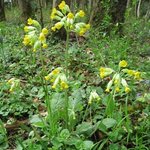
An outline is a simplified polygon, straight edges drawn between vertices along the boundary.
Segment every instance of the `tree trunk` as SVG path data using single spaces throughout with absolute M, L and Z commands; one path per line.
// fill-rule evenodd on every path
M 4 5 L 4 0 L 0 0 L 0 21 L 2 21 L 6 20 L 5 16 Z
M 113 25 L 119 24 L 118 25 L 118 29 L 117 33 L 118 31 L 121 35 L 122 33 L 122 27 L 123 29 L 122 23 L 124 23 L 125 19 L 125 13 L 127 4 L 127 0 L 119 0 L 115 2 L 112 0 L 111 5 L 110 14 L 112 18 L 112 21 Z
M 18 0 L 18 2 L 21 12 L 21 18 L 23 22 L 26 22 L 28 18 L 33 17 L 33 12 L 32 7 L 30 1 L 31 0 Z

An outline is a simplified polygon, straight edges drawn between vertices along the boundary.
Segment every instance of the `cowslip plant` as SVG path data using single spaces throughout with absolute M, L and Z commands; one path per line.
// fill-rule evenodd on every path
M 56 30 L 60 30 L 63 26 L 65 30 L 67 35 L 66 36 L 66 43 L 65 60 L 65 64 L 66 74 L 68 77 L 68 58 L 69 40 L 69 36 L 70 32 L 74 32 L 79 35 L 81 36 L 85 34 L 88 29 L 90 28 L 90 24 L 87 24 L 79 20 L 81 19 L 85 16 L 85 12 L 82 10 L 81 10 L 75 14 L 72 13 L 69 7 L 65 2 L 66 1 L 63 1 L 58 5 L 59 9 L 58 11 L 56 8 L 53 8 L 52 12 L 50 16 L 51 20 L 57 21 L 56 22 L 55 24 L 52 28 L 51 26 L 51 30 L 55 32 Z
M 80 19 L 84 17 L 85 15 L 84 11 L 82 10 L 81 10 L 75 14 L 72 13 L 69 7 L 65 2 L 66 1 L 62 1 L 58 6 L 59 10 L 58 10 L 55 8 L 53 8 L 50 18 L 55 21 L 56 21 L 55 25 L 52 27 L 51 28 L 52 31 L 60 30 L 63 26 L 66 32 L 66 43 L 65 56 L 65 60 L 64 73 L 61 68 L 57 68 L 50 73 L 50 74 L 45 77 L 46 81 L 47 80 L 51 79 L 49 80 L 53 83 L 52 88 L 57 90 L 58 92 L 58 88 L 60 90 L 64 90 L 65 94 L 65 106 L 66 116 L 65 120 L 66 124 L 66 128 L 69 129 L 69 104 L 68 91 L 69 85 L 68 87 L 67 79 L 69 79 L 69 75 L 68 66 L 69 62 L 68 61 L 69 53 L 68 55 L 69 45 L 69 36 L 70 32 L 74 32 L 79 35 L 82 36 L 90 27 L 90 25 L 80 21 Z
M 42 65 L 43 69 L 44 68 L 43 64 L 44 64 L 42 53 L 42 49 L 46 49 L 48 46 L 46 42 L 46 37 L 48 33 L 48 29 L 47 28 L 43 28 L 42 30 L 42 28 L 38 21 L 34 20 L 30 18 L 27 21 L 27 23 L 28 25 L 24 27 L 25 34 L 24 38 L 23 43 L 25 46 L 31 47 L 33 53 L 34 51 L 34 54 L 38 49 L 40 53 L 40 58 Z M 32 59 L 34 64 L 35 60 L 35 54 L 33 56 L 32 54 L 31 52 Z
M 101 79 L 102 79 L 109 76 L 110 78 L 111 76 L 111 80 L 108 82 L 107 87 L 105 91 L 108 92 L 113 91 L 117 93 L 122 91 L 120 90 L 123 89 L 123 91 L 125 91 L 125 93 L 129 93 L 131 90 L 128 85 L 127 80 L 132 79 L 131 77 L 132 77 L 136 80 L 140 80 L 141 78 L 141 72 L 133 70 L 128 69 L 124 69 L 126 66 L 127 68 L 127 62 L 125 60 L 121 60 L 123 61 L 120 61 L 118 66 L 118 70 L 116 71 L 110 68 L 101 67 L 99 71 L 100 71 L 100 75 Z
M 53 20 L 59 21 L 57 22 L 56 22 L 54 26 L 51 28 L 53 32 L 54 31 L 61 29 L 63 26 L 67 32 L 74 32 L 81 36 L 90 28 L 90 24 L 87 24 L 83 22 L 80 22 L 79 19 L 84 17 L 85 16 L 85 12 L 82 10 L 81 10 L 75 14 L 72 13 L 69 7 L 65 2 L 66 1 L 63 1 L 58 5 L 59 9 L 58 11 L 56 8 L 53 8 L 50 18 Z
M 47 84 L 50 83 L 51 83 L 51 88 L 52 88 L 54 92 L 58 93 L 63 92 L 65 92 L 65 103 L 64 108 L 65 106 L 64 111 L 65 117 L 64 119 L 66 128 L 70 128 L 68 126 L 69 121 L 68 106 L 68 98 L 66 94 L 67 89 L 69 88 L 68 81 L 63 68 L 61 67 L 59 67 L 57 68 L 52 71 L 46 76 L 45 77 L 46 82 L 47 80 Z M 47 93 L 46 104 L 47 102 L 48 115 L 49 121 L 51 126 L 58 126 L 57 124 L 53 124 L 54 120 L 53 122 L 53 116 L 52 112 L 53 112 L 51 108 L 52 107 L 52 103 L 49 94 L 48 96 L 48 91 L 46 91 Z M 51 134 L 55 134 L 54 132 Z M 47 88 L 48 90 L 48 87 Z
M 18 79 L 12 78 L 7 81 L 7 82 L 10 86 L 9 92 L 13 93 L 13 92 L 17 91 L 20 87 L 20 80 Z
M 69 88 L 67 81 L 68 83 L 66 76 L 62 71 L 63 71 L 63 68 L 59 67 L 53 70 L 53 71 L 46 76 L 45 75 L 45 80 L 50 81 L 52 84 L 53 82 L 52 88 L 55 89 L 63 90 L 68 89 L 68 86 Z
M 123 60 L 119 62 L 118 66 L 118 70 L 113 70 L 115 69 L 102 67 L 100 69 L 100 75 L 101 79 L 103 79 L 107 77 L 109 77 L 109 82 L 107 83 L 107 87 L 105 91 L 106 93 L 110 93 L 106 107 L 106 112 L 107 116 L 112 117 L 115 109 L 115 98 L 117 92 L 119 96 L 120 95 L 123 93 L 125 93 L 125 114 L 126 124 L 126 128 L 128 132 L 128 139 L 130 134 L 132 131 L 131 129 L 129 116 L 128 111 L 128 96 L 129 94 L 132 90 L 129 85 L 128 82 L 133 79 L 137 81 L 140 80 L 141 80 L 141 72 L 134 70 L 127 69 L 128 63 L 124 60 Z
M 47 28 L 43 28 L 42 30 L 41 26 L 38 21 L 34 20 L 33 21 L 30 17 L 28 20 L 28 26 L 25 26 L 24 29 L 25 33 L 26 33 L 24 38 L 23 43 L 25 46 L 31 46 L 33 48 L 33 52 L 36 52 L 39 48 L 40 50 L 41 45 L 43 48 L 47 48 L 46 39 L 46 35 L 48 34 L 48 30 Z

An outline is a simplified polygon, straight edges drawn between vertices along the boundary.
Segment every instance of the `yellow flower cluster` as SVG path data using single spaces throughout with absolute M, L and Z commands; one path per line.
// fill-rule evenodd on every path
M 10 79 L 6 82 L 9 82 L 7 83 L 11 85 L 9 91 L 10 92 L 14 92 L 14 90 L 18 88 L 20 84 L 20 80 L 18 79 L 12 78 Z
M 25 25 L 24 30 L 26 34 L 24 38 L 23 43 L 25 46 L 29 46 L 27 45 L 33 46 L 33 51 L 36 52 L 36 50 L 40 48 L 42 46 L 43 48 L 47 48 L 48 47 L 46 43 L 46 37 L 48 33 L 48 29 L 46 28 L 41 29 L 41 27 L 39 23 L 37 23 L 39 22 L 30 18 L 28 20 L 28 26 L 26 26 Z
M 123 60 L 119 62 L 119 67 L 126 67 L 127 66 L 127 62 L 124 60 Z
M 139 80 L 141 80 L 141 72 L 133 70 L 127 69 L 123 69 L 122 71 L 126 73 L 130 76 L 134 77 L 134 79 Z
M 95 90 L 91 92 L 90 95 L 88 103 L 90 106 L 94 100 L 95 102 L 95 100 L 98 101 L 100 100 L 100 98 L 96 91 Z
M 55 31 L 61 29 L 63 26 L 66 30 L 67 31 L 71 31 L 76 33 L 81 36 L 85 34 L 90 27 L 90 24 L 86 24 L 82 22 L 78 22 L 78 19 L 83 17 L 85 16 L 85 12 L 82 10 L 81 10 L 75 14 L 73 14 L 70 10 L 69 6 L 64 2 L 66 1 L 63 1 L 58 5 L 59 9 L 58 11 L 56 8 L 53 8 L 52 12 L 50 16 L 50 17 L 52 20 L 56 20 L 58 21 L 52 28 L 51 26 L 52 31 Z
M 51 73 L 46 76 L 45 75 L 45 80 L 50 81 L 52 84 L 53 82 L 52 88 L 54 89 L 58 88 L 56 89 L 64 90 L 69 88 L 67 81 L 66 75 L 62 72 L 63 69 L 61 67 L 57 67 L 59 68 L 54 69 Z
M 100 71 L 100 76 L 102 79 L 107 76 L 113 73 L 115 71 L 113 69 L 109 68 L 107 68 L 101 67 L 99 71 Z
M 124 88 L 124 91 L 127 93 L 129 93 L 131 90 L 128 85 L 126 80 L 121 76 L 125 75 L 121 73 L 124 72 L 122 73 L 126 73 L 130 76 L 134 76 L 134 79 L 138 79 L 137 80 L 141 79 L 141 73 L 138 71 L 131 70 L 127 69 L 122 69 L 121 71 L 117 72 L 110 68 L 101 67 L 100 70 L 100 76 L 102 79 L 112 74 L 113 73 L 115 73 L 110 81 L 108 82 L 107 87 L 105 91 L 107 92 L 111 92 L 110 91 L 113 87 L 115 92 L 120 92 L 121 86 L 125 87 Z M 119 68 L 122 68 L 127 67 L 128 64 L 127 63 L 125 60 L 123 60 L 119 62 Z

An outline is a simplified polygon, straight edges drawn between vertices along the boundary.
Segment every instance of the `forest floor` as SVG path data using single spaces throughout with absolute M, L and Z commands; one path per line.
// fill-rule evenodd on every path
M 67 62 L 67 66 L 69 74 L 68 81 L 69 87 L 67 91 L 69 102 L 69 109 L 70 129 L 66 129 L 65 125 L 63 110 L 65 110 L 63 103 L 65 103 L 65 92 L 59 90 L 55 91 L 51 88 L 51 83 L 43 81 L 45 76 L 57 67 L 66 68 L 65 45 L 67 41 L 59 39 L 58 35 L 47 35 L 47 41 L 48 47 L 42 51 L 43 66 L 41 63 L 41 56 L 40 51 L 33 52 L 30 48 L 23 45 L 24 31 L 23 32 L 24 25 L 19 25 L 6 22 L 0 23 L 0 102 L 0 150 L 9 149 L 15 149 L 19 150 L 24 149 L 32 150 L 53 149 L 66 149 L 71 150 L 75 149 L 84 150 L 93 149 L 128 150 L 148 150 L 150 146 L 150 69 L 150 57 L 149 44 L 150 42 L 147 24 L 143 29 L 142 21 L 136 21 L 130 28 L 126 27 L 124 36 L 120 37 L 113 32 L 108 36 L 99 32 L 100 28 L 96 28 L 92 27 L 85 37 L 79 37 L 76 43 L 76 38 L 70 37 Z M 131 90 L 129 94 L 124 93 L 124 87 L 122 87 L 118 93 L 113 94 L 113 84 L 111 93 L 106 93 L 106 89 L 113 76 L 115 71 L 125 78 Z M 55 122 L 54 129 L 56 133 L 54 137 L 50 137 L 51 127 L 49 127 L 47 98 L 47 94 L 52 102 L 51 107 Z M 120 69 L 130 69 L 140 73 L 140 79 L 138 80 L 130 75 L 124 74 L 118 68 L 118 63 L 123 60 L 127 61 L 127 66 Z M 100 78 L 99 71 L 100 67 L 109 68 L 115 70 L 105 78 Z M 18 82 L 17 89 L 13 92 L 10 91 L 11 85 L 7 82 L 14 77 Z M 93 97 L 91 106 L 89 103 L 89 97 L 93 91 L 97 91 L 98 97 Z M 44 86 L 47 86 L 48 92 L 46 94 Z M 44 73 L 40 73 L 43 68 L 44 64 Z

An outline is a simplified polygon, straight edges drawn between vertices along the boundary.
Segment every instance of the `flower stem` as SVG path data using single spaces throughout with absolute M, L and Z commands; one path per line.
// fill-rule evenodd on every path
M 67 33 L 66 39 L 66 43 L 65 58 L 65 72 L 67 79 L 69 76 L 68 66 L 69 60 L 68 58 L 69 56 L 68 52 L 69 48 L 69 31 L 65 32 Z M 68 109 L 68 91 L 66 88 L 65 93 L 65 107 L 66 121 L 66 126 L 67 130 L 69 128 L 69 124 L 68 120 L 69 122 Z

